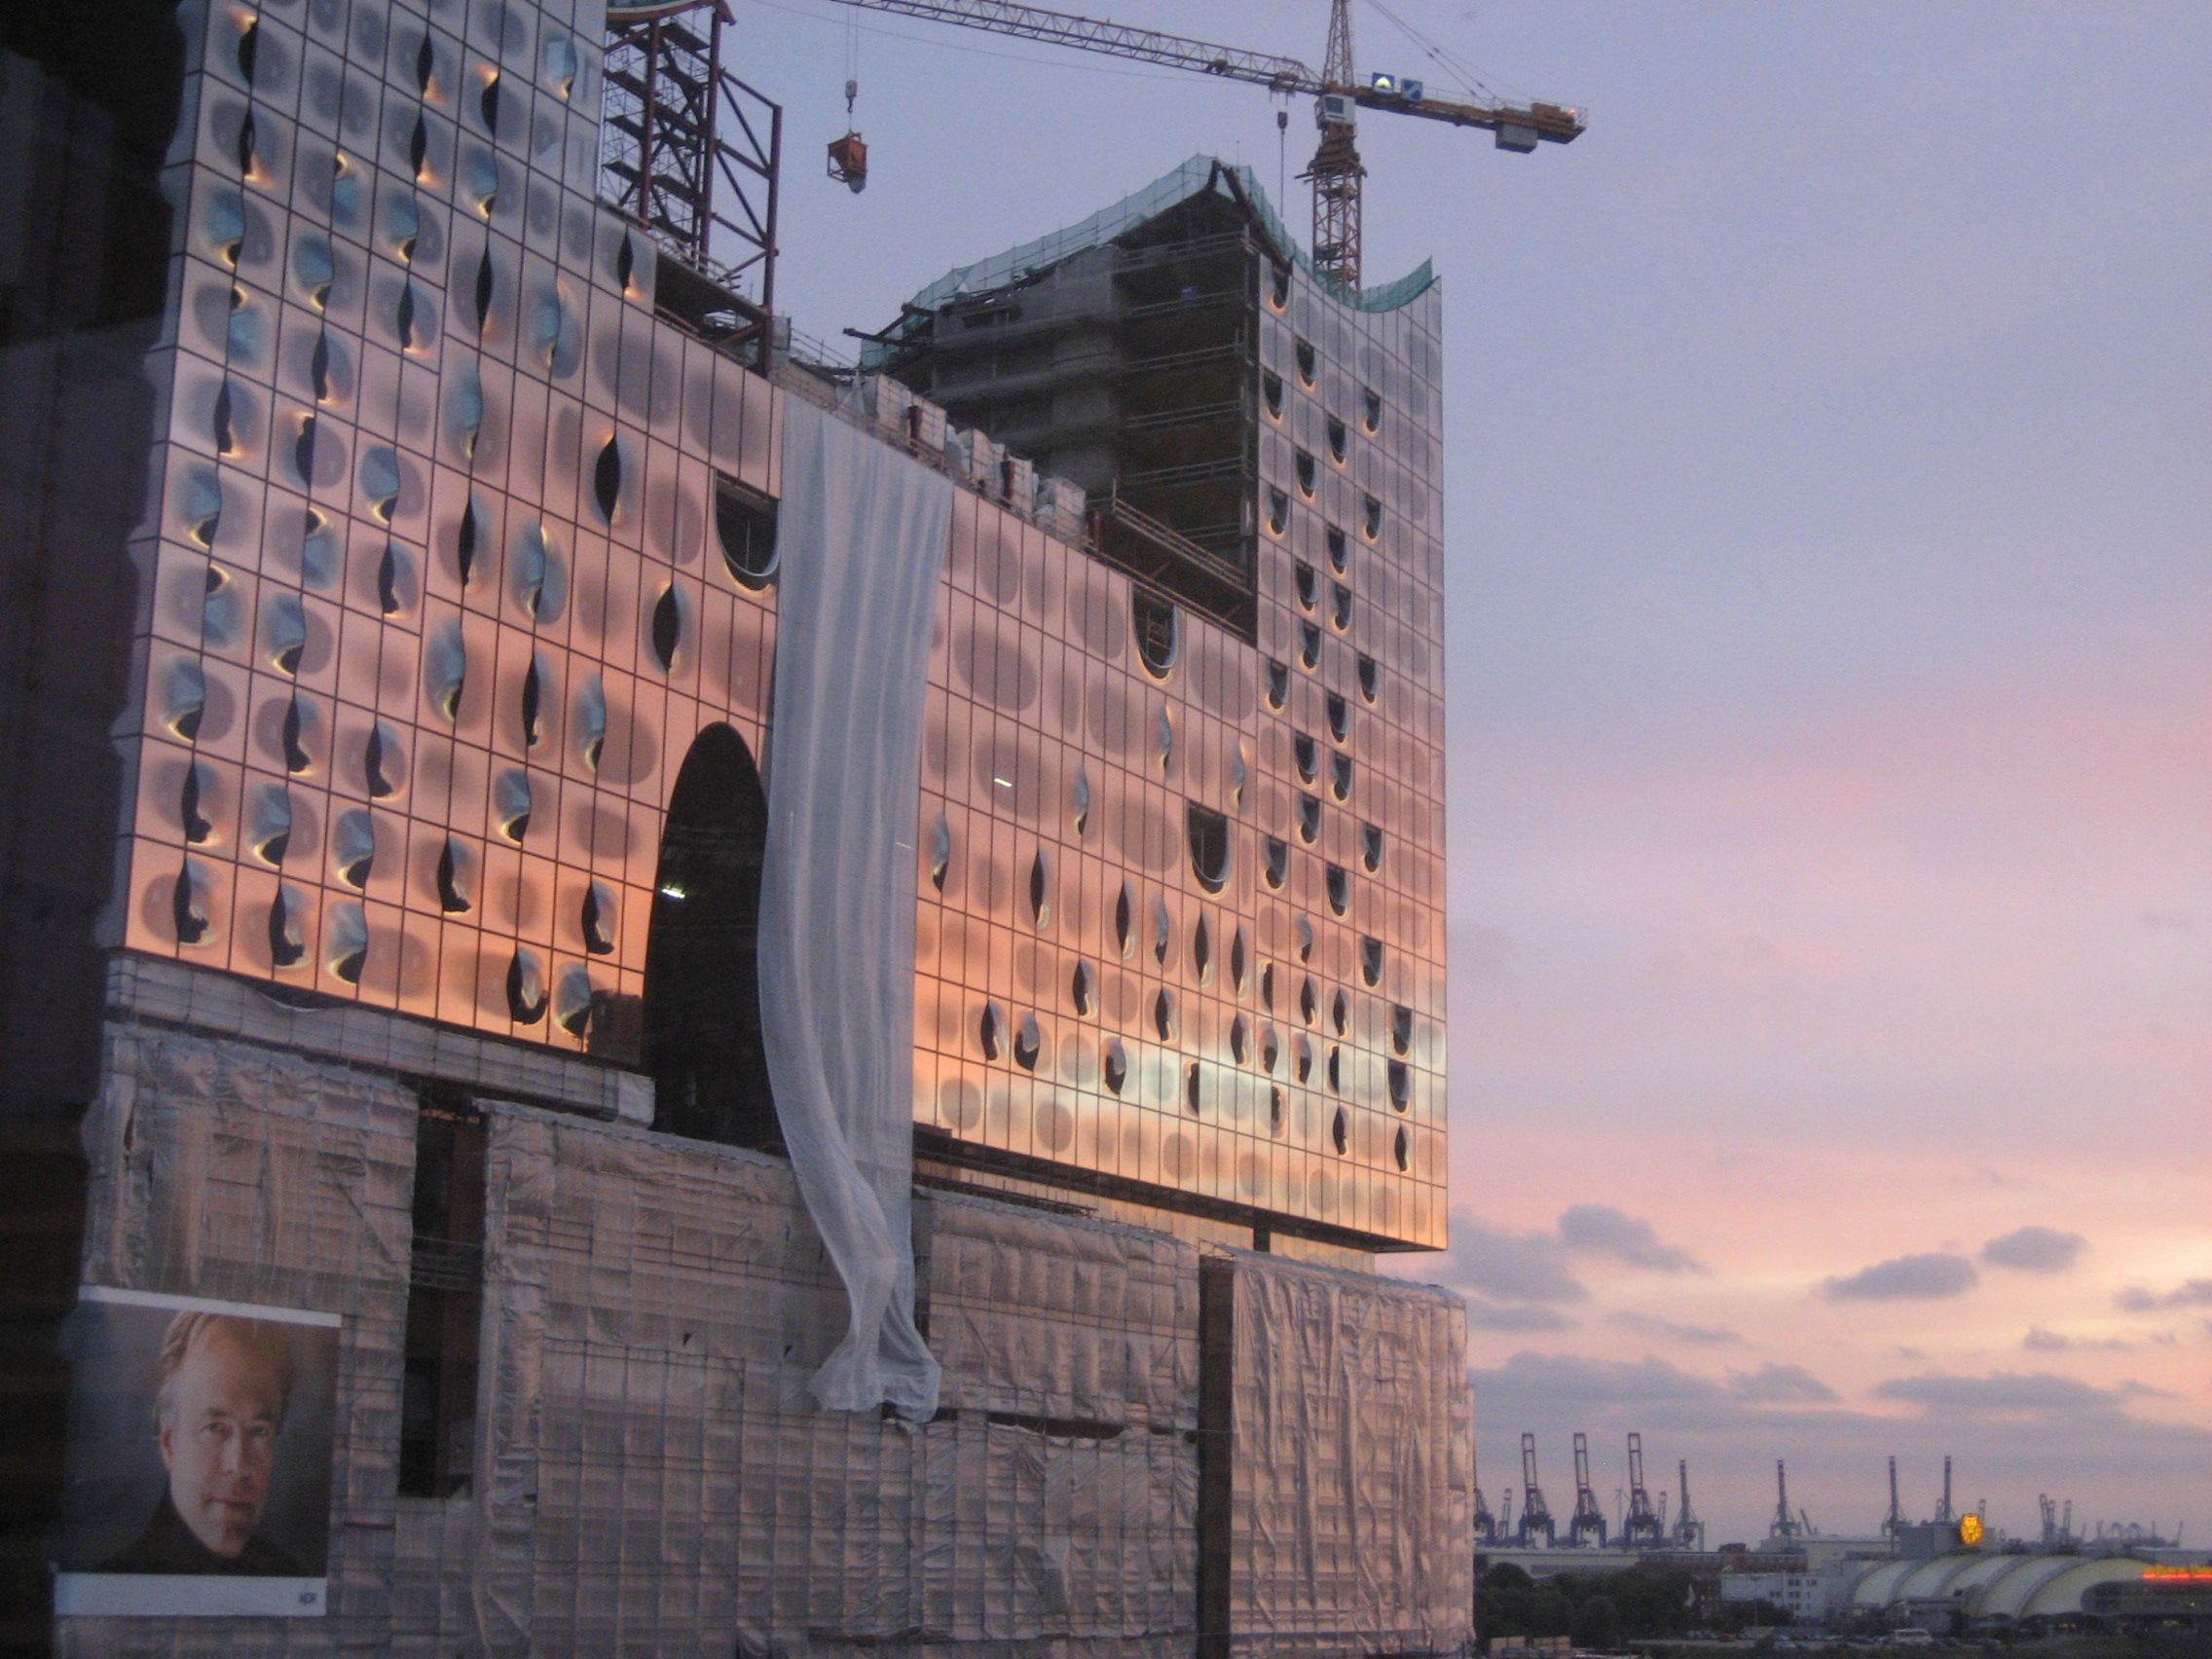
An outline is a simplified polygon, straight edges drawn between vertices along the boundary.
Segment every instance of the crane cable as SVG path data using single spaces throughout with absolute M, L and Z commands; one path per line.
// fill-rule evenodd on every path
M 1401 33 L 1429 60 L 1455 78 L 1459 90 L 1471 99 L 1501 103 L 1509 101 L 1507 92 L 1492 85 L 1478 71 L 1402 18 L 1382 0 L 1366 0 L 1367 4 Z

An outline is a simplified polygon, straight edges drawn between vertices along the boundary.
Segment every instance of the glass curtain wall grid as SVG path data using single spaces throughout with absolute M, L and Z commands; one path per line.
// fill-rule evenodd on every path
M 598 47 L 547 14 L 473 11 L 463 26 L 212 10 L 192 51 L 188 138 L 174 160 L 176 330 L 154 363 L 166 394 L 156 501 L 135 548 L 150 589 L 138 637 L 123 874 L 128 947 L 243 977 L 303 1004 L 358 1003 L 674 1076 L 645 1013 L 649 936 L 668 903 L 663 828 L 679 775 L 700 742 L 764 755 L 776 605 L 774 527 L 782 391 L 670 308 L 690 273 L 634 223 L 603 204 Z M 1114 493 L 1214 561 L 1092 558 L 974 491 L 961 491 L 928 697 L 918 860 L 917 1126 L 937 1158 L 1014 1166 L 1054 1183 L 1367 1250 L 1443 1240 L 1443 1000 L 1434 285 L 1370 312 L 1262 255 L 1226 196 L 1205 191 L 956 319 L 995 354 L 1026 349 L 1014 312 L 1051 302 L 1052 469 Z M 704 1111 L 701 1122 L 758 1118 L 757 1101 Z

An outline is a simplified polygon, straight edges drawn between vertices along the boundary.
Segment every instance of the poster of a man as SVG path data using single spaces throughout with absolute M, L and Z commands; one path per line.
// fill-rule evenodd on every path
M 92 1613 L 321 1612 L 323 1601 L 338 1326 L 336 1315 L 88 1286 L 76 1316 L 71 1354 L 75 1365 L 68 1495 L 58 1556 L 57 1597 L 63 1610 Z

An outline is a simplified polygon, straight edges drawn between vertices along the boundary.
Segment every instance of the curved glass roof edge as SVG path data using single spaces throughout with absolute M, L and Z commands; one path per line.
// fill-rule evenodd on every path
M 903 333 L 913 324 L 912 312 L 930 313 L 958 298 L 992 291 L 1045 272 L 1079 253 L 1107 242 L 1215 185 L 1222 174 L 1234 174 L 1262 228 L 1278 250 L 1295 261 L 1332 299 L 1363 312 L 1379 313 L 1396 310 L 1421 295 L 1435 281 L 1432 261 L 1425 260 L 1410 274 L 1386 285 L 1353 290 L 1316 268 L 1309 253 L 1289 235 L 1250 167 L 1198 154 L 1148 186 L 1076 223 L 987 259 L 955 269 L 912 296 L 907 313 L 888 332 Z M 880 358 L 884 348 L 873 342 L 863 354 L 864 367 Z

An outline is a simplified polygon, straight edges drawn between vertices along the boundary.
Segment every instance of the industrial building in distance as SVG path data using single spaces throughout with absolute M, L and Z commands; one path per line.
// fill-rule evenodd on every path
M 1933 1636 L 2019 1637 L 2064 1631 L 2212 1631 L 2212 1550 L 2190 1550 L 2137 1524 L 2077 1531 L 2071 1505 L 2042 1497 L 2039 1532 L 2029 1537 L 2009 1537 L 1990 1526 L 1983 1512 L 1954 1508 L 1952 1459 L 1943 1458 L 1941 1493 L 1928 1520 L 1908 1521 L 1899 1496 L 1897 1458 L 1889 1459 L 1889 1507 L 1879 1527 L 1863 1534 L 1823 1532 L 1789 1497 L 1786 1462 L 1776 1461 L 1776 1509 L 1762 1540 L 1706 1548 L 1705 1528 L 1689 1499 L 1687 1460 L 1678 1461 L 1675 1519 L 1667 1521 L 1670 1493 L 1652 1493 L 1644 1479 L 1642 1436 L 1627 1435 L 1627 1486 L 1616 1494 L 1616 1519 L 1610 1528 L 1595 1491 L 1586 1435 L 1574 1434 L 1574 1496 L 1568 1527 L 1558 1527 L 1540 1482 L 1535 1436 L 1524 1433 L 1519 1515 L 1509 1488 L 1496 1514 L 1478 1488 L 1475 1517 L 1478 1568 L 1516 1567 L 1532 1579 L 1616 1571 L 1634 1566 L 1687 1573 L 1705 1615 L 1845 1636 L 1919 1631 Z

